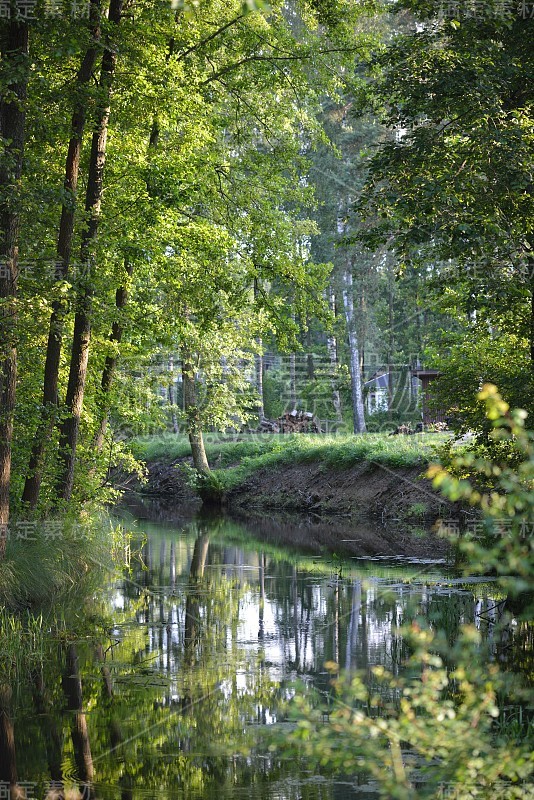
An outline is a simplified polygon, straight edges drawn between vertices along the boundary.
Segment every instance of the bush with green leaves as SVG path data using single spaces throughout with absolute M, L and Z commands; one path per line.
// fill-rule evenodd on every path
M 226 485 L 220 471 L 215 470 L 208 473 L 202 473 L 190 464 L 185 462 L 177 465 L 177 469 L 184 475 L 186 484 L 195 491 L 205 504 L 221 505 L 222 500 Z
M 510 597 L 527 599 L 534 591 L 534 450 L 534 432 L 526 428 L 527 411 L 520 409 L 511 410 L 493 384 L 486 384 L 478 395 L 479 400 L 485 402 L 487 418 L 494 426 L 489 440 L 495 447 L 486 449 L 475 446 L 452 457 L 449 463 L 431 466 L 427 473 L 435 485 L 449 500 L 462 502 L 482 511 L 486 535 L 481 539 L 455 534 L 454 536 L 471 572 L 496 574 Z M 534 608 L 527 605 L 523 611 L 529 618 Z
M 526 342 L 516 335 L 495 332 L 491 334 L 480 330 L 480 326 L 473 328 L 467 325 L 460 332 L 436 342 L 433 351 L 429 348 L 430 362 L 441 370 L 440 379 L 433 382 L 431 389 L 431 407 L 445 411 L 449 420 L 449 426 L 459 434 L 474 432 L 478 440 L 491 444 L 492 421 L 487 417 L 483 400 L 475 392 L 485 383 L 499 386 L 500 393 L 510 406 L 524 408 L 530 415 L 534 412 L 530 355 Z
M 534 729 L 526 713 L 520 725 L 507 726 L 502 705 L 518 709 L 532 705 L 533 692 L 524 677 L 506 672 L 484 657 L 478 630 L 466 625 L 452 648 L 443 633 L 426 627 L 423 620 L 414 620 L 404 634 L 412 654 L 398 676 L 375 666 L 369 674 L 338 675 L 338 664 L 325 665 L 333 674 L 333 695 L 315 704 L 299 694 L 295 703 L 296 728 L 289 736 L 290 748 L 336 774 L 365 776 L 374 780 L 379 796 L 399 800 L 418 798 L 481 798 L 492 800 L 534 797 Z M 492 461 L 473 453 L 460 452 L 451 460 L 452 471 L 440 464 L 431 465 L 426 474 L 449 500 L 467 502 L 481 511 L 491 536 L 478 540 L 460 535 L 459 546 L 469 561 L 465 569 L 471 573 L 494 573 L 497 591 L 506 596 L 502 621 L 518 639 L 533 614 L 533 549 L 530 531 L 534 522 L 534 434 L 525 428 L 526 411 L 510 409 L 493 384 L 486 384 L 478 395 L 492 424 L 492 440 L 509 443 L 516 457 L 513 463 Z M 463 468 L 482 479 L 492 477 L 493 487 L 485 489 L 460 474 Z M 512 627 L 511 612 L 523 623 Z
M 310 703 L 309 698 L 297 695 L 293 708 L 296 726 L 289 737 L 289 746 L 295 757 L 304 757 L 319 766 L 322 772 L 371 779 L 380 797 L 390 800 L 415 800 L 425 798 L 482 798 L 494 800 L 534 797 L 534 788 L 530 784 L 534 768 L 532 749 L 534 734 L 532 728 L 513 738 L 497 733 L 500 713 L 498 695 L 505 690 L 507 680 L 494 664 L 480 664 L 479 633 L 474 627 L 465 627 L 452 653 L 443 638 L 414 621 L 405 636 L 413 651 L 402 675 L 394 675 L 380 666 L 373 667 L 369 677 L 359 674 L 351 677 L 338 674 L 337 664 L 328 662 L 326 666 L 332 674 L 332 693 L 326 702 Z M 457 661 L 453 669 L 445 665 L 453 658 Z

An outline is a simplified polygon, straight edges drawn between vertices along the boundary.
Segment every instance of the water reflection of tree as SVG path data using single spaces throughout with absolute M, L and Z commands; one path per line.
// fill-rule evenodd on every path
M 17 793 L 18 777 L 13 719 L 12 714 L 12 690 L 10 685 L 3 681 L 0 685 L 0 781 L 9 785 L 10 792 Z
M 31 678 L 33 699 L 35 709 L 39 723 L 42 738 L 46 743 L 46 752 L 48 769 L 51 781 L 60 788 L 63 783 L 62 759 L 63 741 L 63 732 L 57 717 L 57 708 L 53 696 L 48 689 L 46 681 L 49 676 L 45 676 L 43 668 L 34 670 Z
M 35 794 L 37 776 L 42 790 L 55 798 L 63 798 L 64 764 L 68 763 L 70 753 L 74 754 L 75 770 L 73 777 L 85 782 L 91 780 L 91 752 L 83 702 L 79 665 L 75 640 L 95 632 L 95 624 L 84 619 L 86 611 L 90 616 L 92 605 L 101 620 L 102 602 L 96 603 L 91 599 L 101 575 L 96 570 L 77 581 L 77 585 L 53 600 L 38 613 L 25 609 L 8 613 L 5 609 L 0 616 L 0 636 L 3 645 L 0 656 L 0 782 L 13 785 L 9 792 L 10 800 Z M 70 730 L 72 725 L 72 745 L 67 746 Z M 89 785 L 85 794 L 89 797 Z
M 258 731 L 277 718 L 279 704 L 289 687 L 276 682 L 285 675 L 298 675 L 328 691 L 329 677 L 324 670 L 324 661 L 335 660 L 352 672 L 385 662 L 399 670 L 406 653 L 402 639 L 392 632 L 398 624 L 424 611 L 439 625 L 444 613 L 451 615 L 450 635 L 454 636 L 453 615 L 474 614 L 473 598 L 453 603 L 430 588 L 425 595 L 420 586 L 397 586 L 394 591 L 358 577 L 325 579 L 293 559 L 248 551 L 223 541 L 222 523 L 202 520 L 191 525 L 185 535 L 156 531 L 144 547 L 142 563 L 121 583 L 113 608 L 110 595 L 78 612 L 61 629 L 62 648 L 58 648 L 56 624 L 46 646 L 42 670 L 29 670 L 22 709 L 33 700 L 43 727 L 40 734 L 37 721 L 15 722 L 25 778 L 46 774 L 55 780 L 74 749 L 69 725 L 84 717 L 86 741 L 81 737 L 75 762 L 77 779 L 88 778 L 90 753 L 97 797 L 117 797 L 104 787 L 119 787 L 124 800 L 158 786 L 163 800 L 177 787 L 184 796 L 199 799 L 234 797 L 235 786 L 248 787 L 255 800 L 269 800 L 278 795 L 308 800 L 334 797 L 331 784 L 313 785 L 305 780 L 305 767 L 268 753 L 259 741 Z M 69 716 L 62 717 L 61 675 L 65 668 L 58 653 L 66 651 L 70 662 L 71 695 Z M 57 735 L 45 737 L 55 721 Z
M 138 669 L 144 663 L 154 665 L 143 670 L 148 677 L 142 695 L 135 696 L 135 685 L 119 679 L 121 691 L 115 693 L 116 708 L 123 708 L 125 725 L 121 759 L 131 769 L 135 785 L 166 785 L 173 780 L 193 794 L 200 792 L 207 797 L 218 793 L 217 787 L 233 785 L 237 771 L 245 782 L 258 773 L 265 773 L 265 761 L 253 768 L 244 760 L 228 758 L 227 748 L 215 745 L 227 741 L 230 748 L 235 746 L 236 738 L 243 736 L 259 704 L 274 705 L 268 696 L 274 688 L 258 678 L 260 665 L 247 663 L 247 654 L 239 645 L 237 633 L 240 601 L 250 586 L 235 567 L 235 553 L 229 548 L 223 558 L 226 574 L 205 569 L 209 546 L 209 531 L 201 524 L 195 528 L 196 537 L 192 549 L 180 547 L 183 568 L 172 576 L 174 559 L 167 565 L 168 547 L 159 546 L 159 561 L 155 583 L 159 591 L 144 595 L 138 616 L 145 632 L 145 647 L 136 652 Z M 155 572 L 150 554 L 158 551 L 158 546 L 153 544 L 152 551 L 145 551 L 144 559 L 149 573 Z M 177 646 L 177 658 L 172 674 L 168 674 L 169 650 Z M 166 687 L 155 685 L 164 671 L 168 682 Z M 133 704 L 137 710 L 136 721 L 127 713 Z M 236 675 L 246 675 L 245 685 L 238 685 Z M 175 585 L 164 587 L 167 573 Z M 134 754 L 143 752 L 142 766 Z M 127 740 L 135 736 L 135 745 Z M 138 726 L 141 718 L 145 731 Z M 187 575 L 182 569 L 188 565 Z
M 84 710 L 82 684 L 80 673 L 78 653 L 75 643 L 70 643 L 66 650 L 66 661 L 63 679 L 63 687 L 67 703 L 67 708 L 70 713 L 71 734 L 77 773 L 83 798 L 89 798 L 94 796 L 91 786 L 94 776 L 94 772 L 92 755 L 86 716 Z
M 195 648 L 199 643 L 201 622 L 200 617 L 201 598 L 200 593 L 209 545 L 209 536 L 202 534 L 196 539 L 189 574 L 189 583 L 186 594 L 184 642 L 184 664 L 189 667 L 193 665 L 195 660 Z

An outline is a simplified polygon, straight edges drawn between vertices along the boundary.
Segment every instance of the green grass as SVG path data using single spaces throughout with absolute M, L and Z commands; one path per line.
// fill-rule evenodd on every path
M 366 461 L 390 467 L 424 467 L 432 458 L 434 447 L 448 438 L 442 434 L 428 434 L 409 436 L 389 436 L 383 433 L 360 435 L 334 435 L 302 434 L 284 435 L 256 434 L 231 440 L 212 434 L 206 435 L 206 450 L 210 464 L 227 489 L 239 484 L 256 471 L 289 464 L 321 463 L 329 468 L 342 470 Z M 191 454 L 186 436 L 170 435 L 132 440 L 131 447 L 136 458 L 147 461 L 163 460 L 168 461 L 187 457 Z
M 59 599 L 66 604 L 70 595 L 85 589 L 89 592 L 98 588 L 102 573 L 113 569 L 122 557 L 121 548 L 122 532 L 112 526 L 109 520 L 100 517 L 81 526 L 65 520 L 60 536 L 48 539 L 44 532 L 46 524 L 38 525 L 29 540 L 17 538 L 16 533 L 8 536 L 5 557 L 0 563 L 0 608 L 16 609 L 45 609 Z M 17 530 L 15 522 L 12 530 Z
M 255 434 L 246 439 L 242 438 L 229 439 L 217 434 L 208 434 L 204 436 L 207 455 L 211 465 L 216 468 L 234 464 L 245 457 L 258 456 L 271 451 L 279 447 L 280 441 L 279 437 L 267 434 Z M 191 453 L 189 442 L 186 435 L 166 435 L 133 439 L 130 445 L 131 449 L 136 458 L 147 461 L 163 460 L 168 461 L 189 457 Z

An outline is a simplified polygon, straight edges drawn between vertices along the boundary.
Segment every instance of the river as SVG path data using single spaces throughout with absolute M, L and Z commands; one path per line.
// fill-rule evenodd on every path
M 398 674 L 408 654 L 399 626 L 421 615 L 453 642 L 462 623 L 475 623 L 492 658 L 495 605 L 490 582 L 460 579 L 443 558 L 392 556 L 391 552 L 359 555 L 353 527 L 345 522 L 346 541 L 354 543 L 350 555 L 327 552 L 314 539 L 306 545 L 307 520 L 293 520 L 290 524 L 300 530 L 300 547 L 288 547 L 286 537 L 260 537 L 270 520 L 236 521 L 222 517 L 197 517 L 187 520 L 136 520 L 127 513 L 122 522 L 132 533 L 130 569 L 103 582 L 96 595 L 77 610 L 74 636 L 71 621 L 51 625 L 28 676 L 23 674 L 13 687 L 17 774 L 29 797 L 43 797 L 55 787 L 85 785 L 85 795 L 97 798 L 178 798 L 186 800 L 350 800 L 376 797 L 376 788 L 356 775 L 336 780 L 284 754 L 284 731 L 291 729 L 284 704 L 297 692 L 330 694 L 330 676 L 324 663 L 335 662 L 348 673 L 381 665 Z M 279 746 L 273 751 L 262 733 L 277 733 Z M 376 528 L 377 540 L 385 532 Z

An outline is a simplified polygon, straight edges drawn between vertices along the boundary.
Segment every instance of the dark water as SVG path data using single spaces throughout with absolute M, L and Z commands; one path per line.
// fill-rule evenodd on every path
M 93 599 L 77 612 L 75 630 L 69 620 L 44 632 L 41 653 L 15 683 L 13 701 L 18 781 L 27 783 L 28 797 L 44 797 L 54 780 L 74 789 L 85 780 L 91 783 L 86 795 L 103 798 L 149 798 L 285 800 L 334 800 L 377 797 L 375 789 L 356 778 L 334 781 L 284 755 L 283 736 L 289 726 L 282 705 L 298 691 L 329 691 L 329 676 L 324 662 L 335 661 L 346 671 L 368 670 L 377 664 L 399 673 L 407 654 L 398 626 L 421 614 L 453 641 L 461 623 L 473 622 L 480 627 L 491 654 L 495 603 L 488 583 L 460 581 L 441 557 L 432 560 L 427 544 L 411 558 L 395 558 L 389 550 L 396 536 L 376 529 L 377 552 L 369 559 L 373 530 L 344 526 L 350 555 L 333 555 L 322 549 L 319 534 L 312 524 L 296 520 L 285 526 L 264 519 L 247 524 L 223 519 L 197 519 L 187 522 L 125 521 L 134 531 L 132 569 L 104 584 Z M 274 753 L 261 735 L 266 731 L 279 731 L 281 746 Z M 301 549 L 286 546 L 290 527 L 300 530 Z M 407 551 L 406 538 L 398 531 L 399 546 Z

